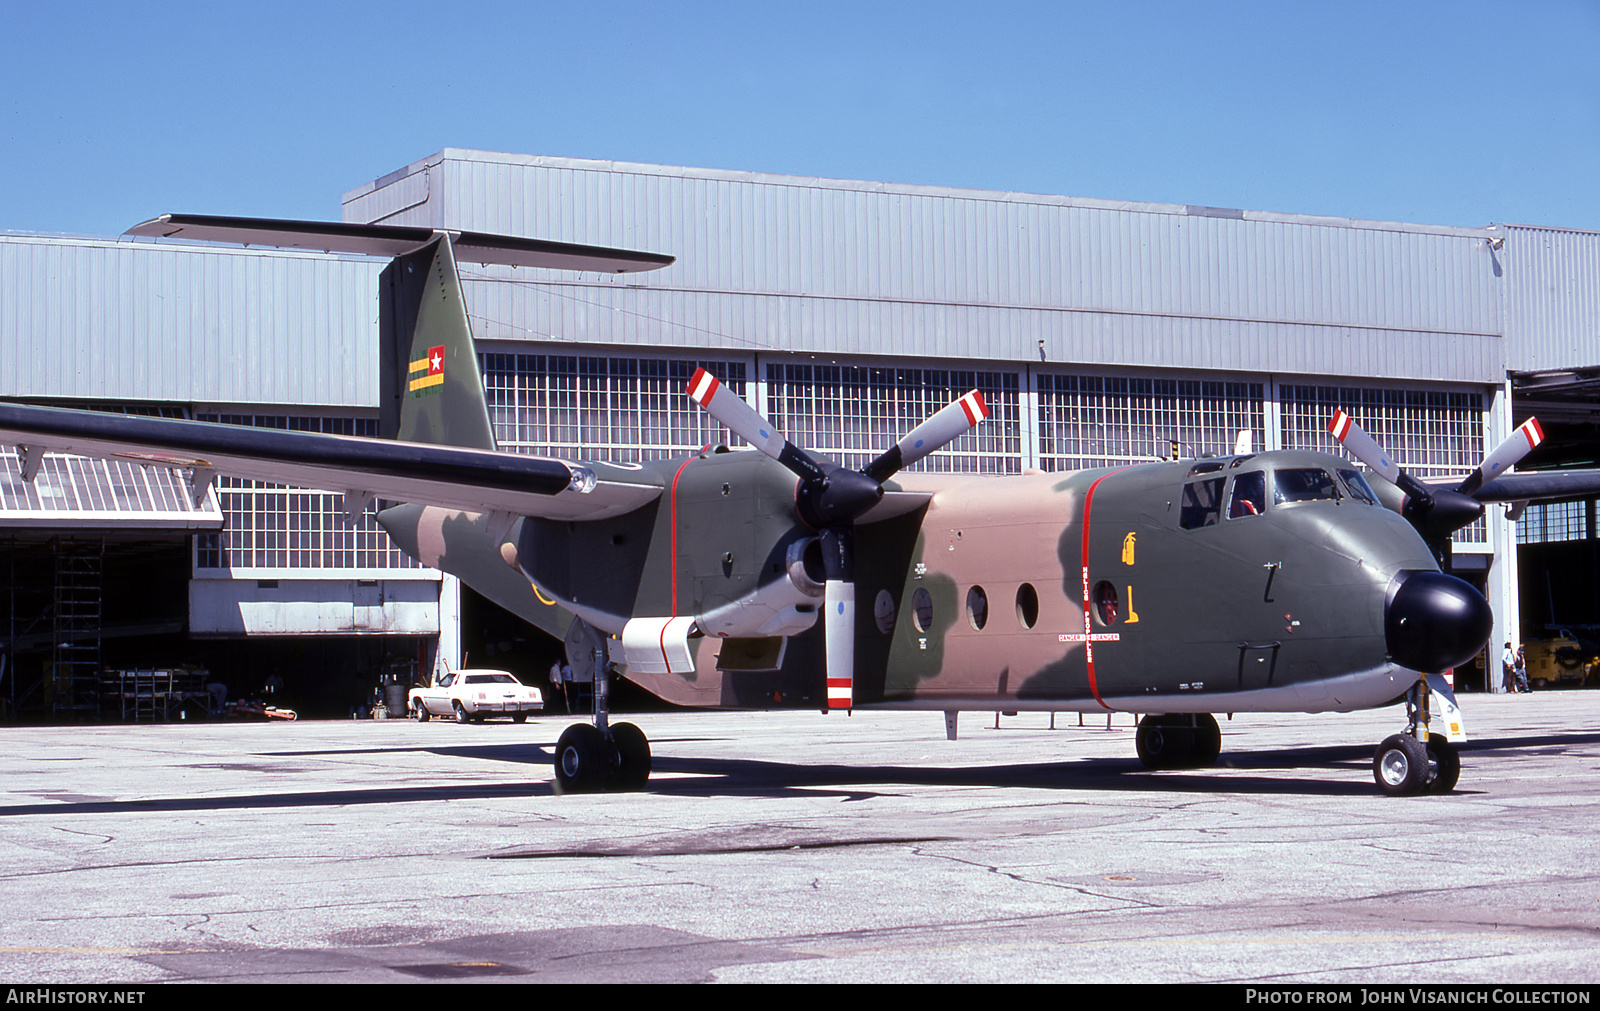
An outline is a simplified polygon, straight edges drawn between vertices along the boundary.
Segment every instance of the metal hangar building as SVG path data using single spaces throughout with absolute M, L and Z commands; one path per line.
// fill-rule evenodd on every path
M 1166 456 L 1229 452 L 1244 429 L 1257 449 L 1334 447 L 1325 423 L 1342 406 L 1420 478 L 1463 474 L 1531 412 L 1547 422 L 1557 461 L 1584 462 L 1593 437 L 1592 389 L 1600 380 L 1600 233 L 1509 225 L 1445 227 L 1215 208 L 857 182 L 447 149 L 344 194 L 344 220 L 502 233 L 674 254 L 674 266 L 634 275 L 462 266 L 498 442 L 504 451 L 629 462 L 696 451 L 715 435 L 683 391 L 696 366 L 711 368 L 797 442 L 858 467 L 937 407 L 976 385 L 995 414 L 922 467 L 993 475 L 1114 465 Z M 329 713 L 360 704 L 381 679 L 405 680 L 470 659 L 539 677 L 557 646 L 530 641 L 453 579 L 407 560 L 366 515 L 352 526 L 337 494 L 222 479 L 199 505 L 165 468 L 51 456 L 30 486 L 10 452 L 0 454 L 0 562 L 9 577 L 0 642 L 0 715 L 109 713 L 90 672 L 194 662 L 239 695 L 276 675 L 292 705 Z M 377 432 L 379 260 L 311 252 L 0 233 L 0 397 L 353 434 Z M 1497 616 L 1493 643 L 1520 639 L 1519 624 L 1596 621 L 1593 502 L 1533 506 L 1514 524 L 1497 508 L 1455 537 L 1455 571 L 1484 589 Z M 1542 558 L 1540 599 L 1519 593 L 1518 542 Z

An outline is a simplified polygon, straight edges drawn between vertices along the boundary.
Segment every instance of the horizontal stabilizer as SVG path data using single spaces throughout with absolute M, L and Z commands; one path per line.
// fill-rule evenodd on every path
M 131 235 L 381 256 L 391 258 L 415 251 L 435 238 L 436 230 L 420 227 L 178 214 L 167 214 L 131 227 L 125 234 Z M 457 259 L 474 263 L 613 273 L 653 270 L 670 265 L 676 259 L 669 255 L 483 233 L 449 231 Z

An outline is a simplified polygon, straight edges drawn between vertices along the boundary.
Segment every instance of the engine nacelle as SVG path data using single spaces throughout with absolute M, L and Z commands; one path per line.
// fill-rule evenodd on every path
M 727 638 L 749 638 L 786 637 L 806 631 L 815 625 L 824 591 L 824 584 L 816 577 L 821 571 L 820 547 L 815 536 L 794 541 L 787 550 L 784 575 L 758 588 L 755 592 L 696 616 L 698 630 L 706 635 Z

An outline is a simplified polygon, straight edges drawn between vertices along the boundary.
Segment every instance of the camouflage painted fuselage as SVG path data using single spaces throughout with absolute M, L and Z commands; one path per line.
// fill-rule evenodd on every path
M 1271 502 L 1250 513 L 1226 508 L 1240 475 L 1261 474 L 1270 488 L 1274 469 L 1348 469 L 1348 463 L 1323 454 L 1282 452 L 1216 460 L 1155 463 L 1118 469 L 1002 477 L 901 475 L 882 508 L 856 525 L 856 706 L 944 710 L 1019 709 L 1183 712 L 1347 710 L 1381 705 L 1400 695 L 1417 677 L 1387 659 L 1384 601 L 1398 572 L 1437 569 L 1425 545 L 1400 515 L 1347 494 L 1321 501 Z M 664 488 L 657 502 L 627 515 L 588 523 L 521 519 L 500 538 L 487 518 L 408 507 L 403 522 L 385 521 L 404 546 L 434 544 L 418 556 L 478 584 L 501 587 L 494 597 L 548 630 L 570 612 L 615 635 L 630 618 L 688 615 L 726 631 L 693 640 L 694 672 L 626 675 L 665 699 L 694 706 L 823 706 L 824 684 L 818 574 L 805 561 L 810 530 L 795 517 L 793 474 L 754 452 L 713 452 L 690 459 L 639 466 Z M 1186 513 L 1185 486 L 1211 481 L 1213 510 Z M 536 589 L 518 596 L 507 576 L 509 560 Z M 788 628 L 783 636 L 753 634 L 762 623 Z

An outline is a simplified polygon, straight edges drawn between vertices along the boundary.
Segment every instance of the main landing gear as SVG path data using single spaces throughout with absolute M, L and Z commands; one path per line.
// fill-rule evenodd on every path
M 1445 736 L 1428 732 L 1429 691 L 1425 679 L 1420 679 L 1408 692 L 1406 702 L 1408 725 L 1404 732 L 1387 737 L 1378 747 L 1373 758 L 1374 778 L 1380 790 L 1390 796 L 1451 792 L 1459 780 L 1461 765 L 1458 751 Z
M 1140 760 L 1146 768 L 1153 770 L 1208 767 L 1215 763 L 1220 753 L 1220 727 L 1212 714 L 1149 714 L 1140 720 L 1136 732 L 1136 747 Z
M 610 667 L 605 634 L 588 627 L 580 618 L 568 636 L 569 664 L 580 679 L 593 672 L 594 724 L 573 724 L 563 732 L 557 742 L 554 762 L 555 790 L 558 794 L 637 791 L 645 787 L 651 770 L 651 754 L 647 737 L 636 725 L 629 723 L 609 724 L 608 694 Z

